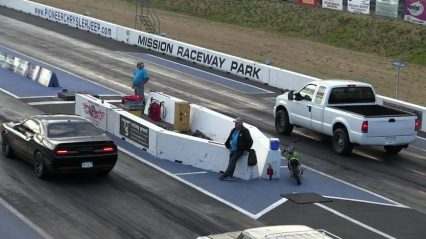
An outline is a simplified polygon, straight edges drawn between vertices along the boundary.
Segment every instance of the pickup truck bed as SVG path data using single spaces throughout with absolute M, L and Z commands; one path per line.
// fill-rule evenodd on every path
M 330 106 L 331 108 L 335 108 L 349 112 L 351 112 L 357 114 L 362 115 L 365 117 L 389 117 L 406 116 L 413 115 L 409 113 L 401 110 L 400 110 L 385 106 L 379 105 L 354 105 L 350 106 Z

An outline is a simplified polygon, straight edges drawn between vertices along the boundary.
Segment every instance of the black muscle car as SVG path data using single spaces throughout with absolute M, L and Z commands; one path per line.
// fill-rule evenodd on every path
M 37 115 L 18 122 L 13 122 L 3 123 L 1 127 L 2 148 L 2 152 L 4 156 L 11 158 L 16 155 L 34 165 L 34 170 L 37 177 L 43 179 L 48 178 L 51 174 L 71 172 L 91 172 L 106 176 L 112 170 L 116 163 L 117 159 L 117 147 L 110 138 L 89 121 L 79 116 L 73 115 Z

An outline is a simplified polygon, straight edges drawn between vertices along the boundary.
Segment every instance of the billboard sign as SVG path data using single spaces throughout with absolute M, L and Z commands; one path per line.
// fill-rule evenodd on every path
M 415 23 L 420 24 L 426 25 L 426 0 L 405 0 L 404 9 L 404 20 Z

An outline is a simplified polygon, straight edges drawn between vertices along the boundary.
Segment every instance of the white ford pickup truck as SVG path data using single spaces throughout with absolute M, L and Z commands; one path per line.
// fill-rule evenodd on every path
M 391 154 L 397 154 L 415 140 L 420 125 L 420 121 L 415 114 L 377 104 L 376 97 L 373 87 L 369 84 L 354 81 L 340 80 L 311 81 L 298 92 L 290 91 L 278 96 L 274 108 L 275 126 L 278 133 L 286 135 L 292 134 L 293 126 L 303 127 L 321 133 L 332 136 L 332 146 L 336 153 L 343 155 L 350 154 L 354 145 L 370 145 L 383 146 L 386 151 Z

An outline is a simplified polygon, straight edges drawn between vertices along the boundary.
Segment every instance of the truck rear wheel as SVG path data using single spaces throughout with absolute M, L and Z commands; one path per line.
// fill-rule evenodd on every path
M 347 131 L 343 128 L 339 128 L 333 131 L 333 138 L 332 142 L 334 151 L 340 155 L 346 155 L 350 154 L 353 148 L 352 142 L 351 144 L 349 138 Z
M 385 149 L 387 153 L 394 155 L 398 154 L 402 149 L 408 147 L 405 145 L 402 145 L 398 146 L 384 146 L 384 150 Z
M 275 119 L 275 125 L 276 131 L 280 134 L 286 135 L 290 135 L 293 129 L 293 125 L 289 123 L 289 118 L 288 114 L 286 110 L 281 109 L 277 111 Z

